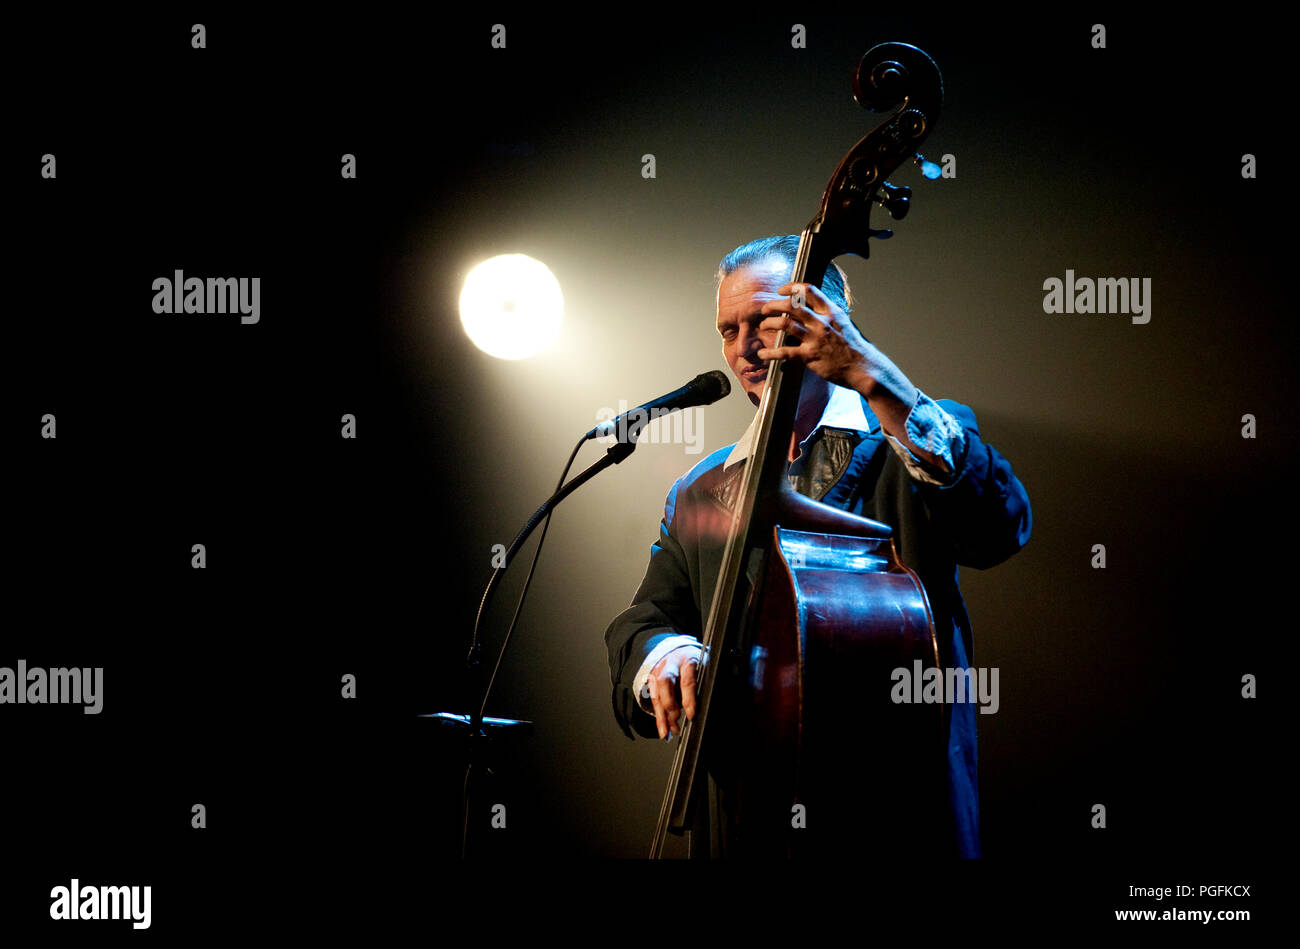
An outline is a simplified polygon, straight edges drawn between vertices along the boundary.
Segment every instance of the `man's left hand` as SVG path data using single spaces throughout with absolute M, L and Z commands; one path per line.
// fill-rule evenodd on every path
M 759 331 L 784 331 L 797 342 L 780 347 L 759 349 L 756 354 L 760 360 L 796 359 L 830 383 L 857 391 L 865 397 L 887 433 L 897 439 L 915 456 L 945 472 L 952 471 L 948 461 L 913 442 L 907 432 L 906 421 L 919 396 L 918 390 L 895 364 L 859 332 L 843 309 L 827 298 L 818 287 L 802 282 L 790 282 L 776 292 L 789 295 L 765 303 L 760 310 L 765 317 Z
M 756 352 L 759 359 L 796 359 L 818 375 L 837 385 L 852 389 L 871 399 L 879 393 L 875 391 L 883 382 L 892 395 L 906 398 L 911 384 L 883 353 L 863 337 L 845 312 L 817 287 L 807 283 L 787 283 L 776 292 L 788 295 L 764 304 L 761 311 L 766 317 L 760 325 L 760 330 L 783 330 L 798 343 Z M 890 382 L 903 382 L 904 392 L 894 392 Z

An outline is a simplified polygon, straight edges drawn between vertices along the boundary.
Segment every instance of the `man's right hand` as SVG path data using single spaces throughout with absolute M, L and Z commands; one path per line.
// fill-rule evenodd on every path
M 699 663 L 702 652 L 701 647 L 694 645 L 682 645 L 669 652 L 654 668 L 649 676 L 648 684 L 660 739 L 680 734 L 680 715 L 684 708 L 687 719 L 693 719 L 695 712 L 695 694 Z

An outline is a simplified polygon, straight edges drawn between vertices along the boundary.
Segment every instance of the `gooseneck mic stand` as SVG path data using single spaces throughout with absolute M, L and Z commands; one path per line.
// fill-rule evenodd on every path
M 522 606 L 546 533 L 544 529 L 517 607 L 489 678 L 484 687 L 479 631 L 482 620 L 503 576 L 513 559 L 539 524 L 546 520 L 548 527 L 550 514 L 567 497 L 602 471 L 623 461 L 634 452 L 643 423 L 627 426 L 625 437 L 606 451 L 605 455 L 567 483 L 563 482 L 579 449 L 592 434 L 588 432 L 575 446 L 554 493 L 534 512 L 506 551 L 503 563 L 495 567 L 481 600 L 467 657 L 467 674 L 472 686 L 471 695 L 482 697 L 471 715 L 442 712 L 419 717 L 437 719 L 445 727 L 463 729 L 466 741 L 465 752 L 467 764 L 462 799 L 461 858 L 468 857 L 469 820 L 476 776 L 487 767 L 487 753 L 493 736 L 530 730 L 532 722 L 510 719 L 485 717 L 484 712 Z
M 509 719 L 485 718 L 484 714 L 491 691 L 522 608 L 545 539 L 551 513 L 559 503 L 600 472 L 623 461 L 634 452 L 640 432 L 653 418 L 689 407 L 711 404 L 729 394 L 730 384 L 724 373 L 714 370 L 699 375 L 684 386 L 588 431 L 573 449 L 551 497 L 534 512 L 505 553 L 503 563 L 495 567 L 481 600 L 466 661 L 472 697 L 482 696 L 472 714 L 438 713 L 421 717 L 438 719 L 443 726 L 465 730 L 467 767 L 462 796 L 461 859 L 468 855 L 470 803 L 477 771 L 486 769 L 486 751 L 492 735 L 529 729 L 533 723 Z M 486 686 L 483 682 L 479 630 L 488 605 L 510 563 L 537 526 L 544 521 L 546 525 L 537 546 L 514 613 Z M 606 451 L 604 456 L 566 484 L 565 479 L 581 446 L 590 439 L 616 433 L 618 441 Z

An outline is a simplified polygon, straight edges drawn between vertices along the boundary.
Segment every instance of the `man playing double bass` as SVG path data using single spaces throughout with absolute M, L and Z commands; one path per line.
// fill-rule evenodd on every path
M 798 493 L 890 526 L 900 560 L 917 574 L 928 596 L 937 635 L 939 669 L 966 669 L 972 657 L 971 625 L 958 587 L 957 566 L 991 568 L 1024 546 L 1032 529 L 1029 499 L 1007 460 L 982 440 L 973 411 L 955 401 L 934 401 L 918 390 L 892 361 L 861 334 L 848 317 L 851 299 L 840 268 L 830 266 L 821 287 L 789 283 L 800 239 L 788 236 L 751 241 L 725 256 L 718 270 L 717 321 L 724 358 L 754 405 L 759 405 L 769 359 L 799 360 L 806 367 L 789 455 L 789 479 Z M 756 424 L 737 442 L 708 456 L 672 485 L 646 574 L 632 602 L 606 630 L 616 719 L 629 737 L 679 734 L 682 714 L 692 719 L 703 622 L 714 593 L 729 501 L 734 500 L 735 468 L 746 463 Z M 846 766 L 844 801 L 872 802 L 867 834 L 841 838 L 855 853 L 874 842 L 940 856 L 980 856 L 975 704 L 954 703 L 945 717 L 946 753 L 939 742 L 902 775 L 887 762 L 859 762 L 852 747 L 840 749 Z M 737 809 L 728 785 L 725 751 L 730 739 L 727 725 L 710 726 L 706 806 L 694 808 L 692 856 L 744 856 L 734 816 Z M 891 804 L 890 785 L 896 782 L 909 797 L 896 808 Z M 817 814 L 824 832 L 833 834 L 838 815 Z M 736 701 L 721 681 L 715 688 L 714 702 Z M 772 349 L 780 330 L 787 333 L 786 347 Z

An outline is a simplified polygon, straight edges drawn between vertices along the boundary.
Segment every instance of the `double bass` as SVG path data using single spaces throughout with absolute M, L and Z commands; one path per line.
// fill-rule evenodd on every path
M 942 704 L 916 705 L 891 699 L 892 670 L 937 668 L 939 659 L 931 607 L 919 578 L 897 556 L 890 526 L 815 501 L 795 491 L 787 476 L 787 458 L 805 369 L 800 363 L 770 362 L 751 453 L 742 471 L 714 594 L 704 627 L 694 716 L 682 729 L 649 856 L 661 858 L 667 835 L 691 829 L 706 787 L 705 769 L 727 796 L 733 855 L 772 858 L 838 856 L 870 849 L 887 853 L 912 841 L 931 841 L 944 809 L 947 710 Z M 803 230 L 791 281 L 819 285 L 835 257 L 851 252 L 867 259 L 869 239 L 891 236 L 870 226 L 873 205 L 901 220 L 910 206 L 910 188 L 890 186 L 886 176 L 913 157 L 935 124 L 942 102 L 942 77 L 929 55 L 910 45 L 885 42 L 864 54 L 853 77 L 854 98 L 865 109 L 892 114 L 851 149 L 835 169 L 816 215 Z M 787 345 L 781 332 L 774 347 Z

